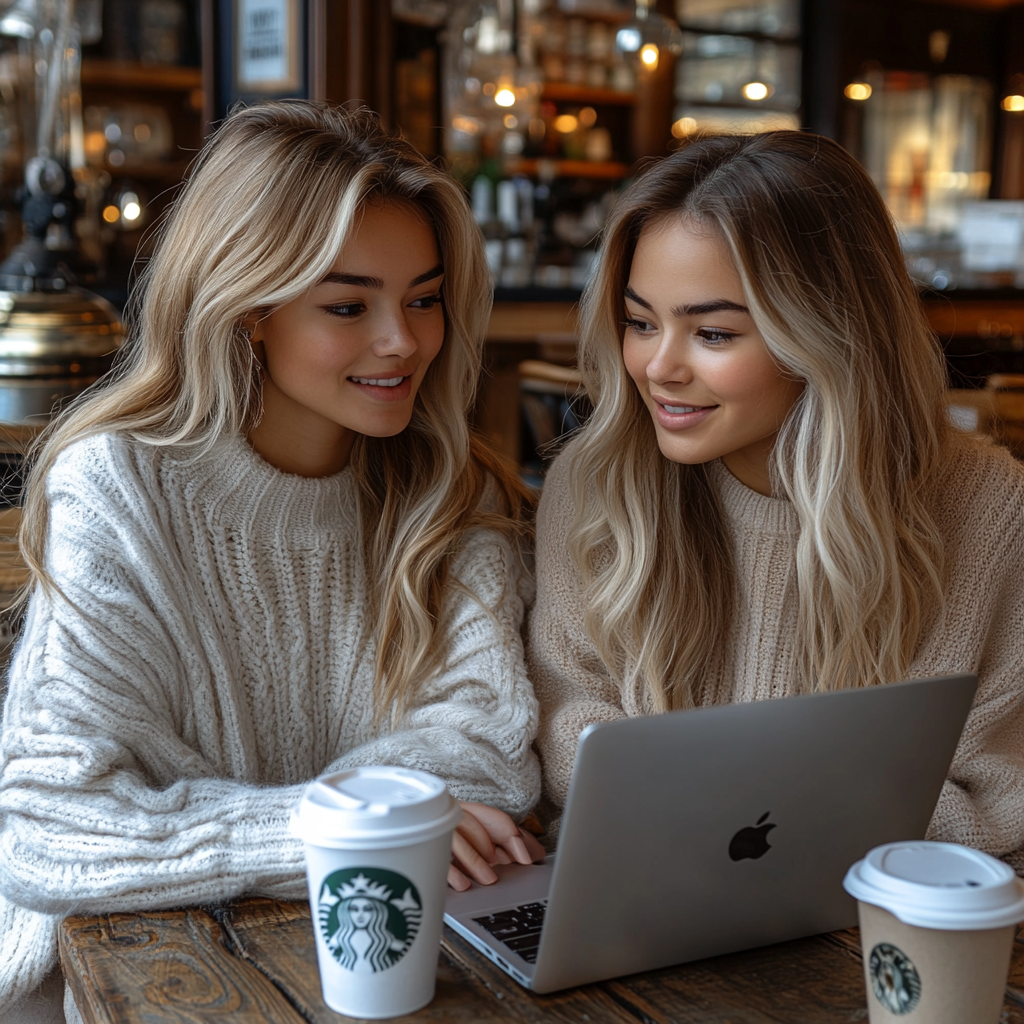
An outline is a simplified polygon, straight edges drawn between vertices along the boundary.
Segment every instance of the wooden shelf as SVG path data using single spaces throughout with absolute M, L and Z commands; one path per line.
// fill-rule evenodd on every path
M 177 66 L 152 65 L 130 62 L 83 59 L 81 69 L 81 78 L 83 86 L 92 86 L 176 92 L 185 92 L 202 88 L 202 73 L 200 68 Z
M 627 10 L 610 8 L 600 5 L 592 5 L 585 2 L 578 2 L 565 6 L 559 6 L 560 12 L 566 16 L 584 18 L 594 21 L 602 21 L 614 25 L 627 23 L 635 16 L 632 9 Z
M 684 23 L 679 26 L 682 32 L 701 35 L 727 36 L 750 39 L 756 42 L 766 42 L 784 46 L 801 45 L 801 35 L 775 35 L 755 30 L 738 30 L 715 28 Z
M 521 159 L 514 163 L 510 162 L 508 166 L 511 173 L 519 173 L 534 177 L 539 175 L 542 164 L 552 165 L 555 177 L 570 177 L 612 180 L 619 180 L 628 176 L 630 172 L 629 166 L 623 163 L 557 159 L 546 160 L 542 159 Z
M 571 343 L 576 339 L 577 311 L 575 303 L 543 302 L 495 302 L 492 308 L 486 339 L 488 343 L 557 341 Z
M 564 83 L 549 82 L 544 85 L 541 98 L 554 102 L 572 102 L 593 105 L 606 105 L 633 106 L 636 102 L 636 93 L 602 88 L 595 88 Z
M 114 178 L 129 178 L 141 181 L 174 183 L 183 180 L 190 161 L 185 159 L 171 162 L 150 161 L 142 163 L 127 163 L 117 166 L 106 163 L 102 166 Z
M 797 115 L 800 107 L 773 103 L 769 100 L 763 101 L 753 101 L 740 97 L 733 99 L 711 100 L 699 97 L 681 96 L 678 104 L 688 109 L 741 111 L 753 113 L 764 112 Z
M 931 327 L 944 342 L 958 336 L 974 339 L 984 338 L 1009 342 L 1016 336 L 1024 335 L 1024 301 L 990 300 L 960 300 L 954 292 L 942 296 L 942 301 L 925 299 L 924 308 Z

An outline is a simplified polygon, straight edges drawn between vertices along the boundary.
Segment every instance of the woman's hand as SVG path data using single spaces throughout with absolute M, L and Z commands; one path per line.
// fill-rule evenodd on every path
M 513 863 L 528 864 L 545 859 L 545 851 L 533 835 L 517 826 L 511 817 L 502 811 L 484 804 L 459 801 L 464 813 L 454 833 L 452 843 L 452 861 L 448 873 L 448 884 L 458 892 L 468 889 L 472 881 L 486 885 L 492 884 L 498 879 L 492 865 Z

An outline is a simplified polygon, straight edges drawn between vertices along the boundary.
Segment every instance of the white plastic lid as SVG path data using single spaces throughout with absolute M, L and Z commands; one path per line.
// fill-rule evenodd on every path
M 410 845 L 431 839 L 453 830 L 461 816 L 461 809 L 440 778 L 422 771 L 397 767 L 374 766 L 351 769 L 322 777 L 308 784 L 291 818 L 291 831 L 305 842 L 315 846 L 343 849 L 391 848 Z
M 964 931 L 993 929 L 1016 924 L 1024 920 L 1024 883 L 1008 865 L 982 852 L 956 844 L 921 841 L 890 843 L 876 848 L 849 869 L 843 884 L 847 892 L 860 901 L 884 908 L 906 924 L 939 930 Z

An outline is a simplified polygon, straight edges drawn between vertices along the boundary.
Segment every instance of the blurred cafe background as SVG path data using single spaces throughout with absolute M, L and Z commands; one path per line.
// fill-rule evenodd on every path
M 883 194 L 900 229 L 908 266 L 949 361 L 950 417 L 959 428 L 989 433 L 1024 456 L 1024 0 L 148 0 L 0 0 L 0 505 L 0 608 L 24 577 L 15 546 L 22 452 L 53 411 L 104 373 L 118 344 L 134 261 L 148 253 L 154 227 L 207 133 L 235 102 L 286 96 L 364 102 L 462 181 L 483 236 L 496 291 L 476 421 L 528 480 L 540 486 L 550 443 L 585 417 L 575 363 L 575 305 L 594 265 L 598 236 L 618 192 L 646 158 L 664 156 L 694 132 L 806 128 L 835 138 L 862 162 Z

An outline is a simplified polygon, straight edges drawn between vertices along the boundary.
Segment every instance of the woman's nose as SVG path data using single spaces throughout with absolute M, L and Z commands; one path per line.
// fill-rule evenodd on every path
M 647 366 L 647 376 L 651 382 L 661 384 L 672 382 L 677 383 L 688 383 L 693 380 L 694 374 L 688 358 L 685 344 L 677 339 L 665 336 L 659 344 Z
M 403 357 L 411 355 L 418 349 L 418 339 L 409 326 L 402 312 L 397 312 L 386 317 L 380 325 L 378 336 L 373 345 L 374 351 L 378 356 L 390 355 Z

